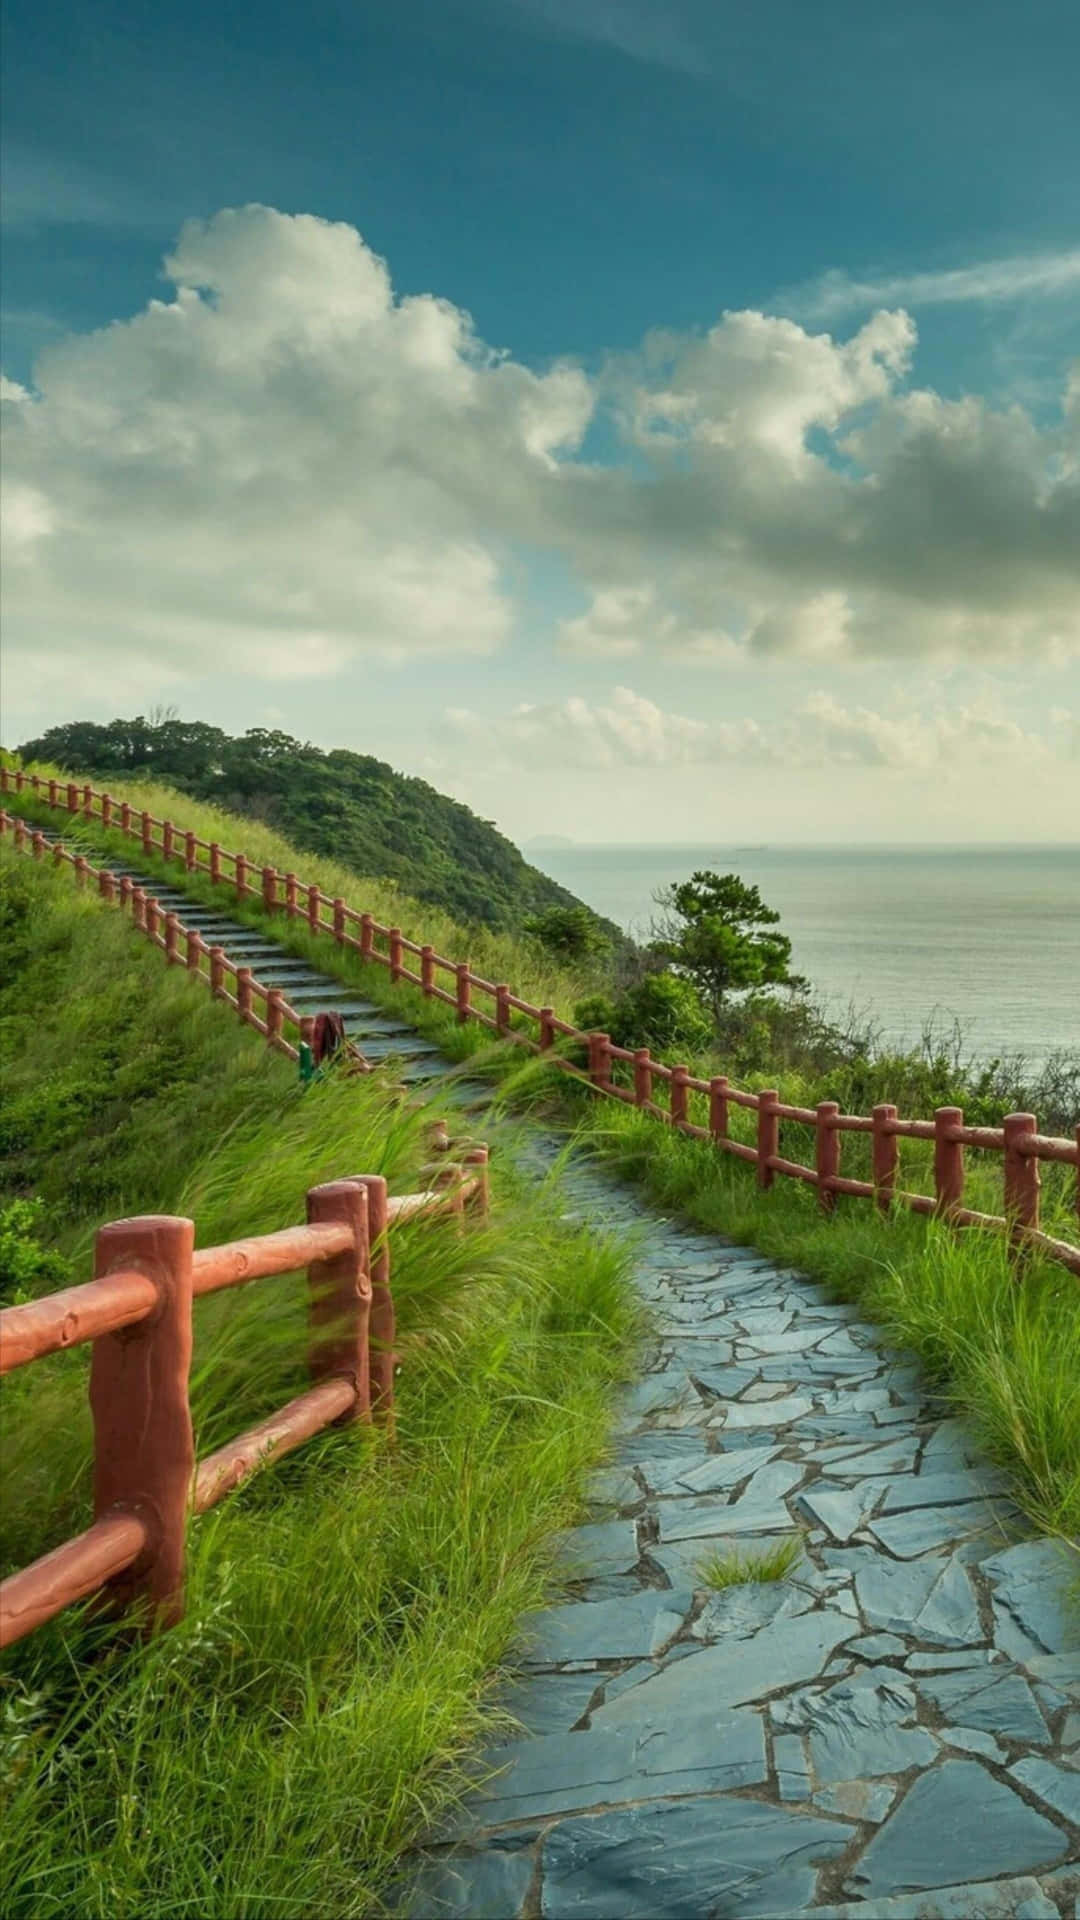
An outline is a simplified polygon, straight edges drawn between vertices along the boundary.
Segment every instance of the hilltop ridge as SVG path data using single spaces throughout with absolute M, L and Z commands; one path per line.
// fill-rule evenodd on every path
M 358 872 L 397 881 L 416 899 L 443 908 L 462 923 L 518 932 L 525 917 L 552 908 L 585 904 L 526 860 L 518 848 L 490 822 L 417 777 L 401 773 L 373 756 L 342 748 L 325 750 L 276 730 L 253 728 L 236 737 L 208 724 L 170 718 L 154 721 L 140 717 L 101 724 L 81 720 L 52 728 L 17 749 L 24 761 L 48 761 L 78 775 L 155 778 L 197 798 L 274 827 L 300 848 L 332 858 Z M 613 923 L 591 915 L 617 947 L 626 938 Z

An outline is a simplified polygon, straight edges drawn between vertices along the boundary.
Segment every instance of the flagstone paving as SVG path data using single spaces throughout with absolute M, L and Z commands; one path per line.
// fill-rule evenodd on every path
M 503 1700 L 522 1732 L 479 1760 L 476 1790 L 409 1880 L 398 1909 L 420 1920 L 769 1920 L 1080 1920 L 1080 1635 L 1065 1603 L 1069 1555 L 1051 1542 L 1024 1540 L 1022 1522 L 961 1421 L 939 1417 L 909 1356 L 892 1352 L 853 1307 L 831 1303 L 811 1281 L 755 1252 L 659 1219 L 626 1189 L 579 1165 L 563 1177 L 578 1219 L 639 1235 L 636 1281 L 651 1310 L 656 1341 L 638 1383 L 622 1396 L 611 1464 L 592 1477 L 593 1514 L 561 1541 L 567 1600 L 520 1622 L 515 1672 Z M 274 941 L 110 861 L 264 975 L 272 969 L 296 1003 L 339 1007 L 366 1051 L 393 1054 L 398 1079 L 430 1083 L 450 1064 L 416 1033 L 301 960 L 281 961 Z M 702 1560 L 772 1547 L 799 1534 L 803 1558 L 783 1582 L 708 1590 Z M 557 1155 L 556 1143 L 533 1135 L 525 1156 L 542 1173 Z M 458 1081 L 446 1100 L 486 1099 L 484 1088 Z
M 621 1398 L 611 1464 L 592 1477 L 593 1513 L 560 1541 L 566 1600 L 520 1621 L 514 1676 L 502 1700 L 522 1732 L 481 1756 L 475 1790 L 427 1855 L 399 1910 L 423 1920 L 735 1920 L 735 1916 L 867 1920 L 1080 1920 L 1080 1632 L 1065 1595 L 1072 1570 L 1066 1549 L 1029 1539 L 1003 1479 L 982 1462 L 971 1433 L 927 1399 L 916 1364 L 809 1280 L 749 1250 L 663 1220 L 589 1168 L 565 1174 L 575 1214 L 642 1232 L 635 1273 L 656 1330 L 645 1373 Z M 708 1590 L 702 1561 L 769 1548 L 798 1534 L 803 1557 L 783 1581 Z

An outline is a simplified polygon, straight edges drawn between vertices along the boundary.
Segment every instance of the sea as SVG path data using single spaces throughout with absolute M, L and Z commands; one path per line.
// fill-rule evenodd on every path
M 837 1017 L 851 1007 L 875 1020 L 884 1044 L 915 1044 L 929 1019 L 942 1027 L 958 1022 L 971 1060 L 1019 1054 L 1035 1069 L 1057 1050 L 1080 1051 L 1080 847 L 823 848 L 628 845 L 575 845 L 524 849 L 530 861 L 606 917 L 637 937 L 648 937 L 656 890 L 701 868 L 740 875 L 781 915 L 780 929 L 793 940 L 792 964 Z

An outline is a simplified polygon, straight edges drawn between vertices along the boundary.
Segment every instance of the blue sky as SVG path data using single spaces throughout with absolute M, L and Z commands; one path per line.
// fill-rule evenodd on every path
M 517 831 L 634 838 L 684 835 L 702 805 L 708 838 L 735 783 L 747 817 L 827 839 L 842 831 L 838 768 L 869 838 L 934 838 L 940 783 L 956 776 L 961 814 L 948 838 L 1003 836 L 1007 806 L 963 809 L 974 779 L 1003 795 L 1002 768 L 1043 781 L 1049 820 L 1066 819 L 1077 788 L 1077 441 L 1080 401 L 1062 405 L 1080 342 L 1080 13 L 1070 4 L 905 7 L 575 0 L 396 0 L 391 6 L 80 8 L 9 0 L 4 55 L 3 366 L 11 405 L 7 742 L 78 711 L 103 717 L 163 700 L 235 728 L 271 717 L 322 743 L 365 746 L 435 779 Z M 389 315 L 369 316 L 348 228 L 389 273 Z M 180 297 L 163 258 L 176 255 L 198 308 L 164 317 Z M 426 296 L 423 351 L 402 309 Z M 253 203 L 289 218 L 220 223 Z M 174 319 L 192 334 L 178 373 Z

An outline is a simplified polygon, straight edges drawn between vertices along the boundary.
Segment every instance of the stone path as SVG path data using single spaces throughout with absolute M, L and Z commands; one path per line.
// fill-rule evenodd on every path
M 402 1909 L 420 1920 L 704 1920 L 813 1913 L 821 1920 L 1080 1916 L 1080 1636 L 1063 1603 L 1069 1562 L 1056 1545 L 1023 1539 L 1023 1524 L 959 1421 L 937 1417 L 908 1358 L 887 1349 L 854 1308 L 829 1303 L 817 1285 L 754 1252 L 662 1221 L 594 1172 L 577 1168 L 566 1181 L 584 1217 L 646 1230 L 636 1277 L 655 1319 L 656 1345 L 641 1381 L 622 1397 L 612 1465 L 593 1476 L 593 1516 L 561 1541 L 569 1598 L 521 1623 L 517 1678 L 504 1700 L 524 1735 L 482 1756 L 479 1787 L 420 1873 Z M 802 1530 L 804 1558 L 782 1582 L 708 1590 L 700 1574 L 703 1559 L 772 1547 Z
M 829 1303 L 815 1284 L 756 1253 L 660 1220 L 626 1189 L 578 1166 L 563 1185 L 589 1222 L 643 1234 L 635 1276 L 654 1317 L 656 1343 L 640 1382 L 622 1398 L 611 1465 L 593 1477 L 594 1515 L 562 1540 L 568 1599 L 521 1623 L 516 1678 L 504 1701 L 524 1733 L 478 1761 L 478 1790 L 411 1880 L 398 1910 L 421 1920 L 713 1920 L 812 1913 L 822 1920 L 1080 1920 L 1080 1633 L 1064 1609 L 1067 1557 L 1050 1543 L 1023 1540 L 1023 1524 L 958 1421 L 937 1418 L 907 1357 L 889 1352 L 855 1309 Z M 450 1064 L 411 1028 L 239 922 L 110 861 L 299 1006 L 337 1006 L 368 1055 L 394 1059 L 396 1079 L 436 1080 Z M 801 1533 L 803 1559 L 783 1581 L 709 1591 L 700 1568 L 710 1556 L 757 1552 Z M 556 1143 L 533 1137 L 527 1155 L 539 1173 L 557 1156 Z M 447 1100 L 487 1096 L 459 1081 Z

